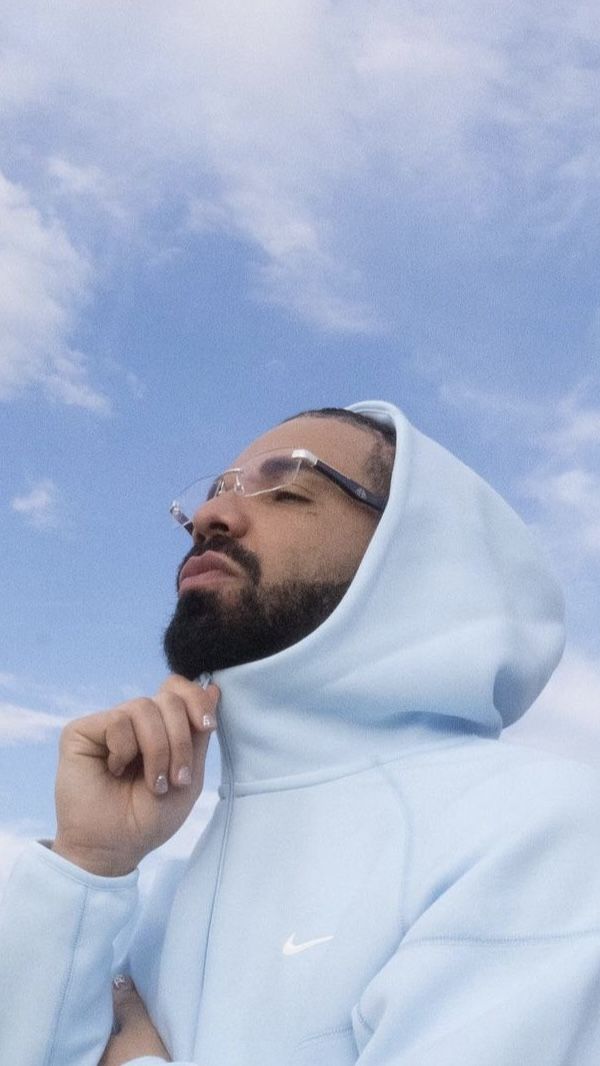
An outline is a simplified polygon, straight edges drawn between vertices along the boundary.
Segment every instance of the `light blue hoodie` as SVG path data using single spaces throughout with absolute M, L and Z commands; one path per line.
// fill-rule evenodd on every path
M 600 789 L 592 769 L 498 741 L 501 728 L 517 719 L 538 695 L 560 658 L 563 642 L 561 596 L 523 522 L 475 473 L 412 427 L 395 407 L 379 401 L 353 407 L 396 424 L 397 450 L 390 501 L 354 580 L 338 609 L 309 637 L 273 657 L 218 673 L 222 782 L 218 806 L 190 861 L 170 864 L 137 921 L 128 958 L 129 969 L 175 1062 L 203 1066 L 596 1066 L 600 1060 Z M 110 880 L 87 874 L 39 845 L 32 845 L 15 867 L 3 904 L 0 965 L 0 1066 L 96 1066 L 110 1033 L 113 945 L 136 909 L 136 874 Z M 134 1066 L 158 1066 L 160 1059 L 144 1057 Z

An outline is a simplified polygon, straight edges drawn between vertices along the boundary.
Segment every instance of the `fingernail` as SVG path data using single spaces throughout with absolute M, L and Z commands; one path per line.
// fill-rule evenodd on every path
M 168 782 L 167 778 L 165 774 L 161 774 L 156 778 L 154 789 L 157 794 L 162 795 L 166 794 L 168 790 Z
M 205 714 L 202 719 L 203 728 L 207 729 L 215 729 L 217 725 L 216 717 L 212 714 Z
M 113 977 L 112 984 L 113 989 L 118 992 L 128 990 L 132 987 L 132 982 L 130 977 L 124 974 L 118 974 Z
M 192 780 L 192 775 L 191 768 L 187 766 L 182 766 L 178 772 L 177 777 L 177 784 L 183 786 L 187 786 L 191 784 Z

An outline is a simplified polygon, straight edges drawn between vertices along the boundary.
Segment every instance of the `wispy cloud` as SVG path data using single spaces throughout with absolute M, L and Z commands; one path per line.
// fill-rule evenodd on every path
M 79 165 L 61 156 L 52 156 L 46 161 L 47 170 L 58 195 L 71 201 L 80 199 L 86 202 L 92 201 L 94 206 L 105 211 L 116 219 L 126 219 L 126 213 L 119 200 L 114 180 L 103 169 L 95 165 Z
M 519 486 L 523 494 L 536 501 L 540 508 L 545 526 L 550 527 L 555 542 L 571 555 L 579 556 L 580 565 L 589 556 L 600 558 L 600 475 L 582 467 L 571 467 L 556 473 L 541 471 L 521 480 Z
M 0 745 L 5 746 L 27 743 L 38 743 L 46 741 L 49 736 L 62 729 L 68 720 L 67 717 L 36 710 L 16 704 L 0 700 Z
M 374 333 L 384 328 L 368 303 L 349 296 L 359 280 L 358 274 L 328 249 L 323 226 L 298 203 L 290 202 L 283 204 L 264 190 L 254 189 L 224 195 L 219 202 L 191 201 L 189 223 L 191 230 L 201 233 L 220 230 L 248 243 L 261 253 L 255 268 L 254 287 L 260 299 L 292 309 L 302 317 L 328 331 L 346 333 Z
M 57 485 L 50 479 L 46 478 L 37 482 L 28 493 L 13 498 L 10 503 L 11 509 L 18 514 L 22 515 L 29 525 L 39 529 L 50 529 L 59 526 L 58 495 Z
M 593 106 L 600 83 L 597 65 L 589 60 L 600 34 L 587 0 L 539 12 L 523 1 L 494 11 L 481 0 L 465 0 L 428 12 L 382 0 L 353 0 L 342 6 L 296 0 L 197 4 L 184 0 L 168 6 L 149 0 L 143 26 L 129 5 L 91 5 L 78 0 L 60 12 L 25 0 L 5 19 L 5 60 L 0 77 L 0 96 L 14 135 L 19 117 L 44 100 L 49 123 L 49 203 L 60 215 L 66 200 L 87 199 L 108 216 L 122 208 L 140 217 L 166 203 L 190 204 L 190 231 L 224 230 L 246 244 L 253 266 L 251 288 L 327 330 L 357 333 L 382 329 L 381 314 L 373 303 L 358 221 L 396 243 L 399 265 L 408 249 L 392 205 L 402 203 L 410 215 L 448 221 L 459 245 L 485 219 L 495 219 L 503 249 L 527 239 L 527 252 L 567 233 L 581 234 L 598 205 L 597 119 Z M 96 408 L 106 402 L 90 384 L 86 364 L 67 347 L 64 329 L 60 334 L 75 375 L 68 401 Z M 73 312 L 73 291 L 63 300 Z
M 114 703 L 134 698 L 140 694 L 141 686 L 133 684 L 125 687 L 120 687 L 118 691 L 103 691 L 93 686 L 78 683 L 69 688 L 65 688 L 43 681 L 39 681 L 30 676 L 23 676 L 3 671 L 0 675 L 0 686 L 11 699 L 11 704 L 15 698 L 19 701 L 19 711 L 24 709 L 20 702 L 35 705 L 41 705 L 47 710 L 51 710 L 50 718 L 60 726 L 69 719 L 94 713 Z M 42 712 L 33 710 L 32 714 L 37 715 Z
M 109 410 L 108 400 L 90 384 L 87 358 L 70 344 L 70 336 L 78 313 L 87 295 L 91 270 L 86 258 L 72 245 L 63 226 L 55 217 L 43 218 L 24 188 L 9 181 L 0 174 L 0 347 L 0 400 L 7 400 L 30 388 L 42 389 L 53 400 L 103 413 Z
M 543 425 L 548 420 L 548 411 L 542 402 L 526 399 L 505 393 L 488 391 L 474 386 L 463 381 L 445 381 L 438 387 L 438 395 L 443 402 L 460 409 L 474 409 L 480 412 L 486 412 L 498 418 L 499 423 L 505 425 L 506 419 L 522 423 L 526 421 L 529 426 L 533 423 L 534 427 Z
M 0 687 L 4 694 L 0 699 L 0 745 L 8 746 L 16 744 L 42 743 L 61 730 L 70 719 L 96 712 L 106 705 L 107 694 L 96 691 L 89 687 L 78 685 L 66 690 L 46 682 L 3 671 L 0 675 Z M 119 699 L 129 698 L 119 692 Z M 44 706 L 44 710 L 37 709 L 36 705 Z
M 542 428 L 533 434 L 533 444 L 541 455 L 541 460 L 528 475 L 518 480 L 517 487 L 522 494 L 535 502 L 556 554 L 568 562 L 569 569 L 574 572 L 589 561 L 600 562 L 600 477 L 598 473 L 600 458 L 600 409 L 588 400 L 589 383 L 584 382 L 547 407 Z
M 586 396 L 586 387 L 590 384 L 584 382 L 559 400 L 552 418 L 552 425 L 541 436 L 541 442 L 551 454 L 558 458 L 572 456 L 585 449 L 600 447 L 600 407 L 590 404 Z
M 535 458 L 530 473 L 515 479 L 515 494 L 536 504 L 543 536 L 557 557 L 564 561 L 569 560 L 568 569 L 573 572 L 590 560 L 595 561 L 600 557 L 600 477 L 597 472 L 600 455 L 600 409 L 587 398 L 592 382 L 582 382 L 566 393 L 549 399 L 529 400 L 503 393 L 495 393 L 475 388 L 459 381 L 442 384 L 438 391 L 442 400 L 460 409 L 474 409 L 484 414 L 492 433 L 504 435 L 508 423 L 515 439 L 519 439 L 524 453 L 533 452 Z
M 471 409 L 489 416 L 491 425 L 495 424 L 499 431 L 504 431 L 507 419 L 522 433 L 543 458 L 544 462 L 560 464 L 574 457 L 593 454 L 600 445 L 600 407 L 589 401 L 589 394 L 595 383 L 593 379 L 580 381 L 563 394 L 546 395 L 536 399 L 526 398 L 506 392 L 485 390 L 461 380 L 443 382 L 438 388 L 438 395 L 443 402 L 459 409 Z
M 512 742 L 529 744 L 600 767 L 600 661 L 579 649 L 566 651 L 564 658 L 547 687 L 524 718 L 506 731 L 505 739 Z

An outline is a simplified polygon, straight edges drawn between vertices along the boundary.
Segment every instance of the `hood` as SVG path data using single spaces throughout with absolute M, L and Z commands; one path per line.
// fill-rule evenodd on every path
M 561 657 L 564 642 L 562 594 L 544 562 L 540 548 L 524 522 L 485 481 L 444 448 L 415 429 L 396 406 L 379 400 L 350 405 L 349 409 L 395 426 L 397 445 L 389 502 L 349 589 L 335 611 L 308 637 L 272 657 L 214 673 L 214 682 L 220 687 L 219 734 L 227 776 L 241 784 L 261 781 L 282 782 L 306 774 L 316 779 L 393 757 L 417 745 L 455 742 L 460 733 L 493 737 L 521 716 L 541 691 Z

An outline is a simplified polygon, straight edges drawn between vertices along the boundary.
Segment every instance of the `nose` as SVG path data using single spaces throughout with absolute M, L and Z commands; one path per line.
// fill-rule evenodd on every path
M 249 527 L 249 518 L 248 509 L 242 496 L 233 492 L 226 492 L 206 501 L 196 510 L 192 518 L 192 535 L 195 543 L 202 543 L 215 533 L 220 533 L 238 541 L 245 535 Z

